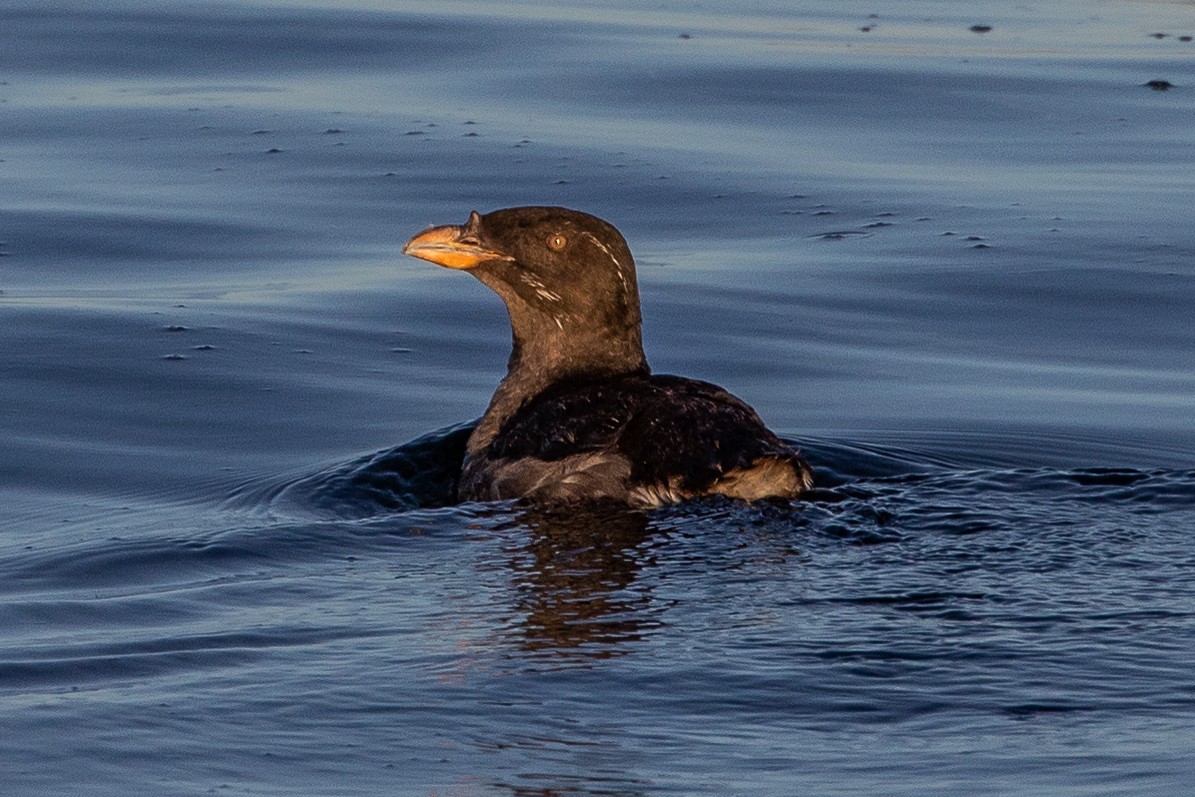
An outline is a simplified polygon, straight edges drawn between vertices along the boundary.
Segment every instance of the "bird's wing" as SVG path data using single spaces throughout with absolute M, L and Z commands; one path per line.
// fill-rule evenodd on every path
M 693 494 L 703 492 L 728 474 L 750 468 L 762 458 L 772 456 L 787 457 L 790 453 L 785 445 L 767 429 L 754 411 L 748 405 L 716 385 L 679 377 L 657 376 L 652 378 L 653 389 L 645 395 L 619 438 L 619 447 L 632 464 L 631 480 L 636 483 L 671 485 L 677 492 Z
M 671 502 L 707 492 L 716 484 L 737 480 L 769 460 L 789 470 L 798 459 L 763 423 L 748 405 L 714 384 L 672 376 L 637 376 L 561 389 L 533 400 L 500 431 L 475 476 L 475 483 L 490 485 L 486 499 L 530 496 L 545 500 L 569 500 L 572 496 L 607 497 L 648 505 Z

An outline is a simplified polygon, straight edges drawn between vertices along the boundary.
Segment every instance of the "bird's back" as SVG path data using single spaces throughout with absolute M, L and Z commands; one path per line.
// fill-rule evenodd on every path
M 753 500 L 770 497 L 794 497 L 810 485 L 810 471 L 803 461 L 765 426 L 749 406 L 715 384 L 680 377 L 636 375 L 588 383 L 558 385 L 534 398 L 508 420 L 488 447 L 465 463 L 460 492 L 465 500 L 496 500 L 525 497 L 544 502 L 611 499 L 641 506 L 666 504 L 712 493 Z

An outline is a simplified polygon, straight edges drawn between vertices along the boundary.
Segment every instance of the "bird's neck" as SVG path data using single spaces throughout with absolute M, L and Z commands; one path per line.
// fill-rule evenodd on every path
M 485 413 L 468 440 L 467 450 L 468 455 L 478 455 L 490 444 L 510 418 L 532 399 L 554 386 L 564 383 L 580 384 L 636 374 L 648 374 L 649 369 L 643 352 L 638 324 L 633 329 L 623 330 L 621 335 L 593 335 L 586 339 L 568 338 L 559 328 L 528 330 L 513 326 L 514 342 L 507 373 L 496 390 Z
M 486 411 L 467 443 L 467 456 L 474 457 L 484 451 L 515 413 L 538 395 L 557 384 L 591 382 L 626 375 L 649 372 L 642 346 L 641 323 L 637 291 L 633 278 L 620 283 L 621 290 L 610 301 L 582 307 L 575 302 L 561 302 L 560 297 L 534 290 L 536 283 L 480 269 L 473 274 L 500 296 L 506 306 L 512 330 L 512 353 L 508 362 L 508 372 L 496 390 Z

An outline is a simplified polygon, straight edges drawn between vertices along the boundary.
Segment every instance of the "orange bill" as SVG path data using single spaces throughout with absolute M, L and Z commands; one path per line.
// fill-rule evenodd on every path
M 466 226 L 446 225 L 431 228 L 411 238 L 404 247 L 403 253 L 415 257 L 446 267 L 456 269 L 471 269 L 483 262 L 497 260 L 513 261 L 511 256 L 482 246 L 476 238 L 468 234 Z

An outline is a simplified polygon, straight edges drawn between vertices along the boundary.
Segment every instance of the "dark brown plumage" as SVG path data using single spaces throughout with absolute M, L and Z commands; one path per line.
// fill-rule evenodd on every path
M 767 428 L 748 405 L 714 384 L 673 376 L 651 375 L 642 349 L 639 301 L 633 258 L 621 234 L 611 224 L 591 215 L 559 207 L 520 207 L 472 215 L 465 225 L 434 227 L 410 239 L 403 252 L 447 267 L 467 270 L 502 297 L 510 317 L 514 343 L 506 374 L 469 441 L 457 493 L 462 500 L 527 499 L 541 504 L 608 499 L 639 506 L 656 506 L 714 493 L 747 500 L 794 497 L 812 485 L 809 467 Z

